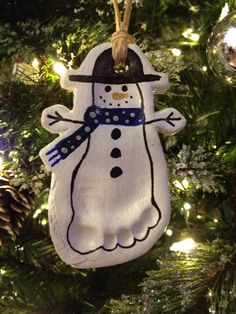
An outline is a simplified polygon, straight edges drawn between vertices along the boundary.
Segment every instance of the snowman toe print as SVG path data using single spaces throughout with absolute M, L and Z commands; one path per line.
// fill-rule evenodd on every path
M 118 264 L 131 260 L 147 252 L 161 235 L 169 222 L 170 212 L 170 204 L 166 166 L 157 131 L 169 134 L 178 133 L 185 125 L 185 119 L 177 110 L 169 108 L 155 113 L 153 102 L 153 91 L 164 92 L 169 88 L 167 74 L 155 72 L 151 65 L 139 48 L 133 44 L 129 45 L 127 62 L 128 68 L 127 72 L 115 73 L 110 44 L 103 44 L 94 48 L 88 55 L 78 70 L 68 70 L 61 79 L 61 86 L 74 92 L 74 106 L 71 111 L 59 104 L 43 110 L 42 125 L 52 133 L 60 133 L 58 138 L 41 150 L 40 155 L 47 168 L 53 172 L 49 200 L 49 220 L 51 237 L 58 253 L 65 262 L 79 268 L 102 267 Z

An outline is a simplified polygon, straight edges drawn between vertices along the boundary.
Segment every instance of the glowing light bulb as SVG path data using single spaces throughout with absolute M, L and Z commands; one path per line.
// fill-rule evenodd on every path
M 207 71 L 207 67 L 205 66 L 203 66 L 202 69 L 205 73 Z
M 198 41 L 200 37 L 200 35 L 196 33 L 193 33 L 193 29 L 192 28 L 188 28 L 187 30 L 182 33 L 182 34 L 184 37 L 193 41 Z
M 186 210 L 190 210 L 191 209 L 191 205 L 190 204 L 186 202 L 183 206 L 184 209 Z
M 226 80 L 228 83 L 232 83 L 232 78 L 228 77 L 227 76 Z
M 167 229 L 166 232 L 167 235 L 171 237 L 173 235 L 173 231 L 171 229 Z
M 177 180 L 176 179 L 173 183 L 175 186 L 176 187 L 181 190 L 184 190 L 184 188 L 181 183 Z
M 177 188 L 183 191 L 189 187 L 189 180 L 188 182 L 187 178 L 186 178 L 181 182 L 177 180 L 173 181 L 173 183 L 175 186 Z
M 39 66 L 39 62 L 37 58 L 34 58 L 32 62 L 32 66 L 35 68 L 38 68 Z
M 170 248 L 171 251 L 178 252 L 188 253 L 193 250 L 196 246 L 196 242 L 191 238 L 188 238 L 182 241 L 173 243 L 171 247 Z
M 215 222 L 213 223 L 218 223 L 218 219 L 215 218 L 213 221 Z
M 190 34 L 192 34 L 193 30 L 192 28 L 188 28 L 187 30 L 182 33 L 182 34 L 185 38 L 189 38 Z
M 41 222 L 42 225 L 46 225 L 47 224 L 47 220 L 45 219 L 44 218 Z
M 6 270 L 2 269 L 0 269 L 0 274 L 3 275 L 6 273 Z
M 193 12 L 193 13 L 197 13 L 199 10 L 199 8 L 196 4 L 195 6 L 193 5 L 191 6 L 190 6 L 189 10 Z
M 212 291 L 210 290 L 208 294 L 209 297 L 212 297 L 213 295 Z
M 186 189 L 189 187 L 189 182 L 186 177 L 182 182 L 183 187 Z
M 171 51 L 173 55 L 177 57 L 181 55 L 182 53 L 183 52 L 179 49 L 175 48 L 174 47 Z
M 36 210 L 33 216 L 34 219 L 38 217 L 38 216 L 41 212 L 41 209 L 36 209 Z
M 196 33 L 192 33 L 190 37 L 191 40 L 196 42 L 199 41 L 200 35 Z
M 43 210 L 47 210 L 49 208 L 48 203 L 46 203 L 41 206 L 41 207 Z
M 202 219 L 202 216 L 201 215 L 197 215 L 197 219 Z
M 53 70 L 58 74 L 61 76 L 65 73 L 66 69 L 67 68 L 63 65 L 64 64 L 60 62 L 56 62 L 53 66 Z

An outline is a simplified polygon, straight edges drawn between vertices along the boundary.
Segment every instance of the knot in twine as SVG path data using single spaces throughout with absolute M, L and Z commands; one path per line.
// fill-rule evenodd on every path
M 128 44 L 130 44 L 134 43 L 134 41 L 133 37 L 123 30 L 120 30 L 112 35 L 112 56 L 115 62 L 115 65 L 119 65 L 120 64 L 125 65 L 128 53 Z
M 127 3 L 124 15 L 124 19 L 122 23 L 121 20 L 120 13 L 117 0 L 113 0 L 114 10 L 115 10 L 116 22 L 116 31 L 112 36 L 112 56 L 115 62 L 115 66 L 120 65 L 125 65 L 128 53 L 128 44 L 134 43 L 134 40 L 132 36 L 128 34 L 128 30 L 130 17 L 132 8 L 132 0 L 127 0 Z

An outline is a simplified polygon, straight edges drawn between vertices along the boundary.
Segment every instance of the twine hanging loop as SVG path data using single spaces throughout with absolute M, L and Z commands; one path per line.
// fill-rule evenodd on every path
M 128 30 L 129 24 L 132 8 L 132 0 L 127 0 L 127 2 L 125 10 L 123 22 L 122 23 L 119 9 L 118 2 L 117 0 L 112 0 L 115 12 L 116 24 L 116 31 L 112 36 L 112 55 L 115 62 L 115 66 L 120 65 L 125 65 L 128 53 L 128 44 L 134 43 L 134 40 L 132 36 L 128 34 Z

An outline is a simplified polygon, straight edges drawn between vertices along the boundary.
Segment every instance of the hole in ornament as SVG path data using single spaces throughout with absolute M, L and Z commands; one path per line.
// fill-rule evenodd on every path
M 120 74 L 125 73 L 129 70 L 129 66 L 128 65 L 120 64 L 122 63 L 115 65 L 114 68 L 115 73 L 116 73 Z

